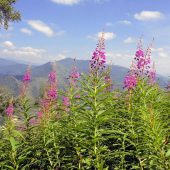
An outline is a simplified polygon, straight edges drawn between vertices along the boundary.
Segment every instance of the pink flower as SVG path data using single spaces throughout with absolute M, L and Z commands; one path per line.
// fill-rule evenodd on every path
M 57 97 L 57 91 L 54 87 L 53 89 L 50 89 L 47 94 L 47 96 L 51 99 L 55 100 Z
M 106 66 L 103 65 L 106 63 L 106 57 L 104 51 L 100 51 L 99 49 L 95 49 L 97 50 L 93 53 L 92 60 L 90 62 L 90 66 L 92 70 L 94 69 L 97 70 L 102 69 Z
M 134 89 L 134 88 L 137 84 L 137 79 L 135 75 L 131 75 L 129 74 L 125 77 L 124 82 L 124 88 L 127 88 L 129 90 Z
M 97 43 L 97 47 L 93 53 L 92 58 L 90 62 L 90 67 L 92 71 L 97 71 L 101 69 L 104 69 L 105 67 L 106 59 L 105 50 L 104 52 L 105 48 L 104 41 L 105 41 L 104 37 L 104 33 L 103 33 L 99 40 L 98 45 Z
M 29 82 L 31 79 L 30 70 L 28 68 L 25 74 L 24 73 L 23 82 L 25 83 Z
M 56 81 L 56 72 L 55 71 L 51 71 L 48 76 L 50 84 L 51 83 L 55 83 Z
M 6 113 L 8 117 L 12 117 L 14 112 L 14 108 L 12 103 L 10 103 L 6 110 Z
M 105 84 L 107 85 L 106 90 L 108 92 L 112 90 L 113 86 L 112 81 L 110 75 L 106 75 L 104 81 L 105 79 Z
M 75 65 L 72 69 L 71 73 L 69 77 L 70 84 L 71 86 L 75 86 L 77 81 L 80 77 L 80 73 L 77 71 L 77 67 Z
M 50 101 L 51 100 L 45 98 L 41 100 L 40 103 L 41 107 L 46 110 L 48 110 Z
M 21 96 L 25 96 L 27 89 L 29 85 L 29 83 L 31 79 L 30 71 L 30 67 L 28 67 L 23 77 L 23 82 L 21 88 L 20 94 Z
M 68 107 L 69 105 L 70 107 L 70 101 L 68 97 L 63 97 L 63 105 Z
M 43 115 L 44 114 L 40 111 L 37 112 L 38 119 L 41 119 Z
M 75 82 L 80 76 L 81 75 L 77 72 L 72 72 L 70 76 L 70 78 L 74 80 Z
M 138 70 L 139 69 L 141 69 L 145 66 L 146 62 L 145 58 L 140 58 L 137 63 Z
M 30 119 L 29 123 L 31 124 L 29 125 L 36 125 L 37 124 L 37 120 L 35 118 L 31 118 L 33 119 Z
M 143 50 L 139 49 L 140 50 L 137 50 L 135 55 L 137 58 L 142 57 L 144 57 L 144 53 Z
M 149 82 L 152 86 L 156 81 L 156 72 L 154 64 L 153 63 L 153 67 L 148 73 Z
M 148 47 L 145 53 L 142 48 L 142 40 L 140 40 L 138 44 L 138 48 L 135 54 L 135 58 L 134 59 L 135 61 L 133 63 L 133 73 L 134 71 L 136 75 L 140 77 L 143 77 L 147 75 L 147 77 L 150 70 L 151 56 L 151 47 Z
M 78 94 L 74 97 L 77 99 L 80 99 L 80 94 Z

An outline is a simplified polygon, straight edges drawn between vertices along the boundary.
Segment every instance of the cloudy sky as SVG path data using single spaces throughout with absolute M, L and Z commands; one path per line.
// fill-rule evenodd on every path
M 92 52 L 95 48 L 97 42 L 97 38 L 100 34 L 101 30 L 105 32 L 107 58 L 108 62 L 112 62 L 113 64 L 128 67 L 134 55 L 139 37 L 143 36 L 144 40 L 144 46 L 147 47 L 152 41 L 154 36 L 153 51 L 152 57 L 155 62 L 158 72 L 163 75 L 170 76 L 170 9 L 170 0 L 31 0 L 27 1 L 23 0 L 18 0 L 16 7 L 21 12 L 22 18 L 22 22 L 10 24 L 9 30 L 7 31 L 0 29 L 0 57 L 33 63 L 39 64 L 54 60 L 59 60 L 68 57 L 80 59 L 90 59 Z

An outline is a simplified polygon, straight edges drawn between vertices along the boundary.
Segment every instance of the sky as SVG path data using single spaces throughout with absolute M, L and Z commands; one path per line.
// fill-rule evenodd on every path
M 10 59 L 33 64 L 42 64 L 49 61 L 60 60 L 66 58 L 73 58 L 87 60 L 91 58 L 92 53 L 95 49 L 100 32 L 105 32 L 107 62 L 116 65 L 120 65 L 125 67 L 129 67 L 134 56 L 138 41 L 141 36 L 143 39 L 144 47 L 147 48 L 154 38 L 152 46 L 152 59 L 155 63 L 158 73 L 166 76 L 170 76 L 170 0 L 26 0 L 18 0 L 15 6 L 20 12 L 22 16 L 22 20 L 17 23 L 11 23 L 8 30 L 0 29 L 0 58 Z

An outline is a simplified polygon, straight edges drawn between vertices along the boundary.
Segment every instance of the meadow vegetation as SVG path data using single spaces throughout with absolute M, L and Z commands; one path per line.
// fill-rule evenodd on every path
M 44 89 L 44 93 L 39 101 L 38 106 L 33 103 L 27 95 L 27 91 L 31 78 L 31 69 L 29 66 L 24 76 L 20 94 L 17 98 L 8 98 L 8 106 L 0 108 L 1 112 L 5 113 L 5 119 L 0 127 L 0 169 L 4 170 L 8 169 L 15 170 L 72 170 L 129 170 L 170 170 L 170 93 L 168 89 L 163 89 L 158 86 L 156 79 L 156 71 L 153 63 L 151 60 L 151 45 L 145 50 L 142 45 L 142 40 L 139 41 L 135 55 L 130 70 L 125 77 L 123 90 L 115 89 L 114 84 L 110 77 L 110 68 L 106 68 L 105 42 L 103 34 L 99 41 L 90 61 L 88 74 L 78 72 L 78 68 L 74 65 L 68 78 L 67 83 L 63 89 L 59 89 L 57 85 L 57 73 L 53 68 L 49 74 L 47 83 Z

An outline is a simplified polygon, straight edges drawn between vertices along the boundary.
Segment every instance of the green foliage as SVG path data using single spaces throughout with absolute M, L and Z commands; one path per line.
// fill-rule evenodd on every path
M 8 105 L 9 101 L 11 97 L 11 93 L 10 92 L 7 88 L 1 87 L 0 88 L 0 111 L 1 117 L 3 114 L 3 117 L 5 113 L 4 112 Z
M 0 3 L 0 26 L 2 26 L 6 29 L 8 29 L 9 22 L 19 21 L 21 17 L 19 11 L 16 10 L 13 6 L 16 2 L 18 0 L 1 0 Z
M 41 118 L 36 116 L 37 108 L 30 101 L 27 97 L 19 98 L 15 105 L 15 115 L 10 119 L 6 117 L 5 125 L 1 126 L 0 137 L 0 169 L 17 169 L 30 170 L 45 169 L 54 170 L 58 169 L 69 170 L 77 169 L 82 170 L 122 170 L 129 169 L 138 170 L 151 169 L 170 170 L 170 140 L 169 136 L 170 132 L 170 93 L 160 88 L 157 84 L 151 85 L 144 79 L 139 80 L 135 89 L 130 91 L 108 90 L 109 85 L 105 81 L 105 76 L 108 75 L 108 71 L 97 72 L 98 73 L 83 74 L 76 86 L 67 86 L 65 89 L 58 92 L 58 99 L 52 103 L 51 108 L 43 114 Z M 63 95 L 69 99 L 69 104 L 66 108 L 62 100 Z

